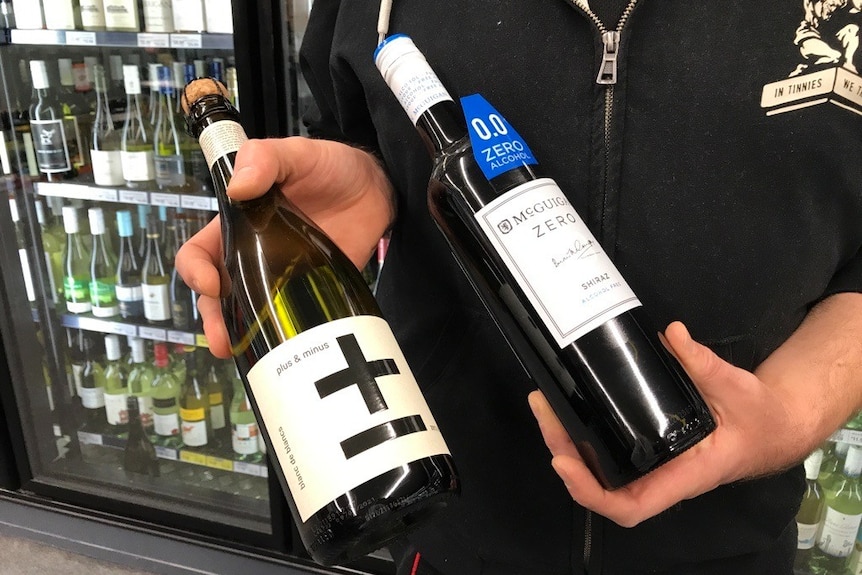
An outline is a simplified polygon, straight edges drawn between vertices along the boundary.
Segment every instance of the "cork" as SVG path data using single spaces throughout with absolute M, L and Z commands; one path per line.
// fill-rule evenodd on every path
M 223 84 L 213 78 L 199 78 L 190 82 L 184 87 L 181 99 L 181 103 L 184 113 L 188 115 L 191 105 L 203 96 L 214 94 L 219 94 L 229 99 L 229 92 Z

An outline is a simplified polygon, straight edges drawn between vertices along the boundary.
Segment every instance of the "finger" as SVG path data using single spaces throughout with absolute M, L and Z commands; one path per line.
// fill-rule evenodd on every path
M 211 296 L 203 295 L 198 298 L 198 309 L 202 319 L 204 332 L 207 338 L 209 348 L 212 354 L 219 358 L 226 359 L 231 357 L 232 353 L 229 337 L 221 310 L 221 303 L 219 299 Z
M 238 152 L 234 164 L 234 170 L 227 191 L 228 195 L 233 199 L 242 201 L 259 197 L 268 191 L 276 181 L 285 181 L 290 171 L 288 164 L 291 155 L 283 150 L 282 139 L 269 139 L 267 140 L 250 140 L 244 143 Z
M 528 401 L 533 414 L 537 421 L 545 443 L 553 456 L 566 455 L 579 459 L 581 458 L 570 436 L 563 426 L 544 395 L 541 391 L 533 391 L 528 396 Z
M 664 334 L 666 343 L 674 355 L 702 393 L 709 395 L 725 386 L 730 382 L 741 381 L 745 372 L 720 358 L 709 348 L 697 342 L 693 339 L 685 326 L 680 322 L 673 322 L 667 328 Z
M 206 226 L 184 243 L 177 253 L 175 264 L 178 272 L 188 286 L 197 293 L 213 297 L 219 297 L 221 289 L 221 281 L 218 268 L 222 261 L 222 248 L 219 216 L 215 216 Z

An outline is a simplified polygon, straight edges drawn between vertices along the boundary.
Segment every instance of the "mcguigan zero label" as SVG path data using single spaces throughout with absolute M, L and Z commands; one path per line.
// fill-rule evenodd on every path
M 478 223 L 560 347 L 565 347 L 593 329 L 626 311 L 642 305 L 555 182 L 551 179 L 543 178 L 523 184 L 500 196 L 476 213 Z
M 536 160 L 527 144 L 498 111 L 479 94 L 475 94 L 460 99 L 468 126 L 468 130 L 476 161 L 488 180 L 519 166 L 537 164 Z
M 450 453 L 386 321 L 373 315 L 338 319 L 301 333 L 282 343 L 257 362 L 246 376 L 260 410 L 262 420 L 276 453 L 278 461 L 303 522 L 334 499 L 381 474 L 418 459 Z

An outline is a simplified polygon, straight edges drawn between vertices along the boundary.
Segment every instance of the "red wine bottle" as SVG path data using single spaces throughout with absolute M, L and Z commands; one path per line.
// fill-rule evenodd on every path
M 266 444 L 304 544 L 313 559 L 322 564 L 342 563 L 379 549 L 446 502 L 460 487 L 450 453 L 386 321 L 360 273 L 347 257 L 275 187 L 260 197 L 246 201 L 232 201 L 226 193 L 237 151 L 247 138 L 224 87 L 207 78 L 190 83 L 183 92 L 190 131 L 197 137 L 209 164 L 219 206 L 225 260 L 222 280 L 228 294 L 221 304 L 238 369 L 261 427 Z
M 595 476 L 607 488 L 618 488 L 654 469 L 707 436 L 716 427 L 708 407 L 684 372 L 659 341 L 657 332 L 647 327 L 637 298 L 553 179 L 541 176 L 531 150 L 506 119 L 479 94 L 462 98 L 459 108 L 408 36 L 391 36 L 379 46 L 374 58 L 382 75 L 418 129 L 434 160 L 428 192 L 429 211 L 455 256 L 529 375 L 544 393 Z

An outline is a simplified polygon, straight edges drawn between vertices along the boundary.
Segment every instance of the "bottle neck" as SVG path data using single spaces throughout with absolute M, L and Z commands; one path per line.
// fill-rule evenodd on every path
M 461 141 L 468 136 L 467 128 L 461 110 L 454 101 L 444 101 L 436 103 L 419 116 L 416 126 L 430 154 L 434 156 Z

